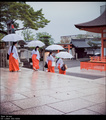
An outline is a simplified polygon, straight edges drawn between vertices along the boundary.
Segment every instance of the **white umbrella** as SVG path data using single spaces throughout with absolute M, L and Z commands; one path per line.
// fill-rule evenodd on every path
M 24 40 L 22 37 L 16 34 L 9 34 L 5 36 L 0 40 L 7 42 L 11 42 L 9 41 L 15 42 L 20 40 Z
M 56 54 L 56 57 L 65 58 L 73 58 L 73 57 L 70 53 L 66 52 L 60 52 Z
M 101 53 L 97 52 L 96 51 L 95 55 L 99 55 Z
M 36 47 L 37 46 L 42 47 L 46 45 L 42 42 L 38 40 L 34 40 L 28 43 L 28 47 Z
M 45 49 L 48 50 L 63 50 L 64 48 L 62 46 L 58 45 L 50 45 Z

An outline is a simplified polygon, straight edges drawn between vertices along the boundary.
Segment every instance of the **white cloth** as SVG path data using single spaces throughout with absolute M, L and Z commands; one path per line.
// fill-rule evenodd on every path
M 64 65 L 62 64 L 64 63 L 60 64 L 60 68 Z
M 39 61 L 40 59 L 40 55 L 38 49 L 37 51 L 33 50 L 32 53 L 31 57 L 32 57 L 34 53 L 35 54 L 38 56 L 36 57 Z
M 51 55 L 47 57 L 47 64 L 48 62 L 49 61 L 55 62 L 54 61 L 54 59 L 52 55 Z
M 57 62 L 57 68 L 60 63 L 60 67 L 63 63 L 63 61 L 60 57 L 59 60 Z
M 10 46 L 8 52 L 9 56 L 12 52 L 13 53 L 13 57 L 16 59 L 18 59 L 19 55 L 18 57 L 18 53 L 16 47 L 17 46 L 13 46 L 13 49 L 11 53 L 11 50 L 12 46 Z

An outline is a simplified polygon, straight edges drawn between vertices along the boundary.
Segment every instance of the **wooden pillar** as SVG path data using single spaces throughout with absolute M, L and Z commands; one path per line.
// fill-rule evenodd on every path
M 58 52 L 59 54 L 59 49 Z
M 103 37 L 103 33 L 102 31 L 101 38 L 101 61 L 104 57 L 104 42 Z

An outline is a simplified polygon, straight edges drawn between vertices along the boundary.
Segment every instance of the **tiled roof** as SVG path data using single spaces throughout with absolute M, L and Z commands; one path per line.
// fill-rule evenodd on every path
M 72 42 L 71 42 L 75 47 L 80 48 L 85 48 L 92 47 L 86 43 L 85 39 L 72 39 Z
M 76 24 L 75 26 L 80 29 L 82 28 L 86 28 L 87 26 L 87 28 L 96 27 L 102 27 L 102 26 L 106 27 L 106 11 L 105 9 L 104 13 L 95 19 L 91 21 L 79 24 Z

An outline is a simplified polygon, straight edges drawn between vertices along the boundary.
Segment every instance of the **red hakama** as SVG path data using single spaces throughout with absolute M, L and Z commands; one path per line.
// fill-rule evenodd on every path
M 48 70 L 47 68 L 48 72 L 56 73 L 55 72 L 55 68 L 56 67 L 52 66 L 52 61 L 50 59 L 48 62 Z
M 58 66 L 59 72 L 59 74 L 62 74 L 66 75 L 66 71 L 61 70 L 60 65 Z
M 16 60 L 13 56 L 13 53 L 10 53 L 9 58 L 9 71 L 19 71 L 19 63 L 17 58 Z
M 37 57 L 37 54 L 33 54 L 32 59 L 33 65 L 33 70 L 36 70 L 34 68 L 39 69 L 39 60 L 35 57 Z

